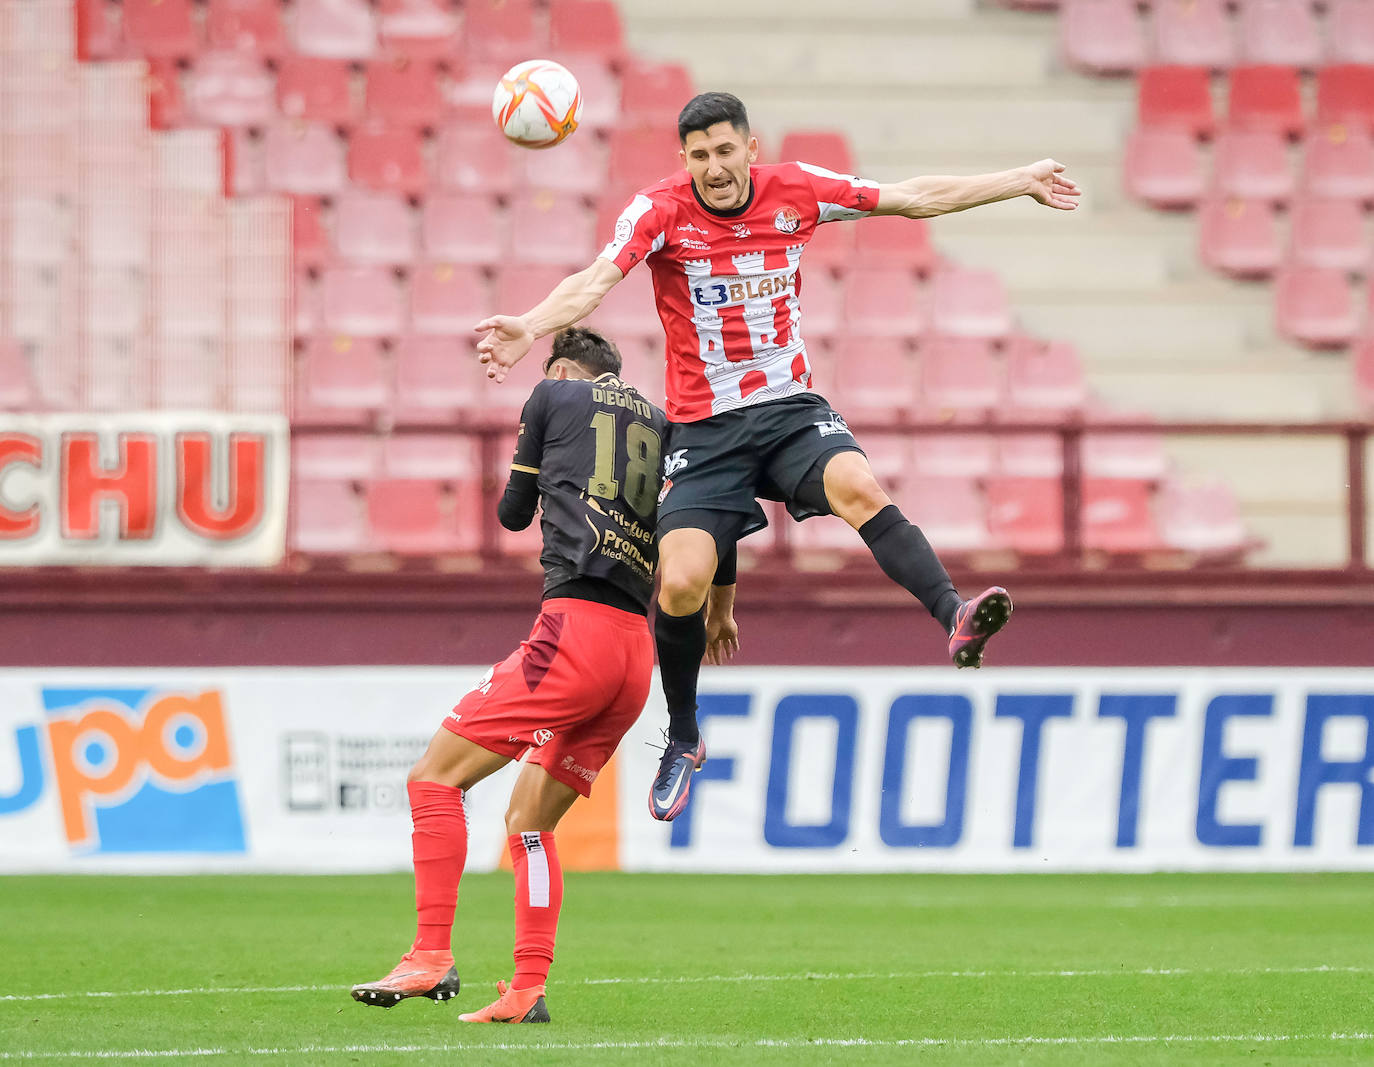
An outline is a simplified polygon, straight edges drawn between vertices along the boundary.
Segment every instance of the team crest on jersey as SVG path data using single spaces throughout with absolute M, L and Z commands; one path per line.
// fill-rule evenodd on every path
M 838 434 L 853 435 L 845 420 L 840 414 L 832 412 L 830 420 L 818 422 L 814 424 L 818 429 L 820 436 L 824 437 Z
M 753 235 L 748 225 L 743 223 L 730 224 L 734 235 L 738 239 L 748 238 Z
M 779 232 L 789 235 L 796 233 L 800 226 L 800 214 L 796 209 L 790 206 L 785 206 L 776 213 L 774 220 L 775 227 Z
M 625 242 L 629 240 L 633 233 L 633 222 L 628 218 L 622 217 L 618 219 L 615 228 L 615 237 L 618 242 Z
M 553 739 L 554 735 L 552 731 L 542 728 L 534 731 L 532 736 L 537 745 L 542 746 L 546 744 Z
M 665 478 L 671 477 L 675 473 L 685 467 L 688 463 L 686 456 L 687 449 L 683 448 L 671 453 L 664 459 L 664 474 Z

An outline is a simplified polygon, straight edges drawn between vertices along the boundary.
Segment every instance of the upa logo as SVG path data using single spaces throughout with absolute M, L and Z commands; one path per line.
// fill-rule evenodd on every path
M 43 688 L 44 724 L 23 726 L 16 731 L 22 780 L 16 793 L 0 794 L 0 817 L 35 804 L 47 790 L 45 761 L 60 812 L 65 839 L 76 854 L 198 852 L 245 852 L 245 837 L 234 765 L 220 692 L 132 688 Z M 46 739 L 47 761 L 41 750 Z

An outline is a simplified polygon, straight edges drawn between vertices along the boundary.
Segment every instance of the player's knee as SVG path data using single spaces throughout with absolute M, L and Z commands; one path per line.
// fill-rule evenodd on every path
M 699 609 L 704 604 L 712 573 L 711 568 L 694 566 L 689 563 L 671 562 L 660 569 L 659 605 L 673 615 L 687 615 Z
M 875 514 L 890 503 L 890 499 L 871 472 L 866 470 L 855 472 L 843 480 L 827 486 L 827 494 L 832 510 L 838 515 L 848 520 L 858 519 L 863 521 Z
M 505 825 L 507 836 L 523 833 L 553 831 L 554 825 L 539 812 L 524 805 L 512 803 L 506 812 Z

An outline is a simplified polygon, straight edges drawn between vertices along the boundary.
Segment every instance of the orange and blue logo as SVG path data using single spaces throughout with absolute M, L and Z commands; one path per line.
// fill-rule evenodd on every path
M 51 786 L 57 797 L 65 837 L 74 853 L 245 852 L 245 838 L 237 780 L 220 691 L 137 688 L 44 688 L 41 695 L 46 717 L 43 727 L 28 724 L 15 731 L 22 777 L 17 792 L 0 796 L 0 816 L 35 804 Z

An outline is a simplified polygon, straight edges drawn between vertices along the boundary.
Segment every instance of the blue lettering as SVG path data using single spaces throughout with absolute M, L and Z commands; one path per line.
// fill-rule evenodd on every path
M 962 837 L 972 722 L 972 705 L 966 697 L 954 695 L 910 696 L 899 697 L 892 705 L 889 719 L 882 786 L 879 832 L 883 843 L 895 847 L 954 847 Z M 909 747 L 908 742 L 911 724 L 919 718 L 948 718 L 952 728 L 943 822 L 930 825 L 902 823 L 901 802 Z
M 1126 731 L 1123 752 L 1121 787 L 1119 799 L 1116 847 L 1121 848 L 1136 847 L 1140 800 L 1140 784 L 1143 762 L 1146 732 L 1151 718 L 1174 717 L 1176 712 L 1176 697 L 1172 695 L 1102 695 L 1098 713 L 1100 718 L 1119 717 L 1125 721 Z
M 1219 847 L 1255 847 L 1261 844 L 1263 827 L 1259 824 L 1222 824 L 1217 819 L 1218 798 L 1222 786 L 1229 781 L 1252 781 L 1256 779 L 1258 760 L 1252 757 L 1232 758 L 1223 755 L 1223 738 L 1226 720 L 1240 716 L 1265 717 L 1272 716 L 1273 696 L 1265 694 L 1218 696 L 1209 703 L 1205 719 L 1202 748 L 1196 832 L 1197 840 L 1203 845 Z
M 1294 846 L 1313 846 L 1317 794 L 1324 785 L 1336 783 L 1357 784 L 1360 791 L 1359 823 L 1356 843 L 1361 846 L 1374 844 L 1374 696 L 1366 695 L 1311 694 L 1308 698 L 1297 797 Z M 1333 718 L 1364 718 L 1366 727 L 1365 751 L 1362 759 L 1350 761 L 1327 761 L 1321 754 L 1325 725 Z
M 699 798 L 702 785 L 707 781 L 726 781 L 734 779 L 735 763 L 734 758 L 715 755 L 708 744 L 708 759 L 695 773 L 688 802 L 682 813 L 671 823 L 670 848 L 687 848 L 691 843 L 693 810 Z M 703 693 L 698 696 L 697 721 L 704 737 L 708 720 L 715 717 L 747 717 L 750 713 L 751 695 L 744 693 L 731 694 Z
M 1022 720 L 1022 739 L 1019 768 L 1013 847 L 1028 848 L 1032 845 L 1035 813 L 1040 747 L 1042 729 L 1047 719 L 1072 716 L 1074 698 L 1072 694 L 1052 694 L 1048 695 L 1003 695 L 998 698 L 994 717 L 1008 717 Z
M 694 287 L 693 291 L 696 302 L 702 306 L 714 306 L 726 303 L 728 298 L 728 291 L 726 286 L 722 284 L 714 284 L 709 287 L 717 299 L 708 299 L 701 286 Z
M 13 793 L 0 795 L 0 815 L 9 814 L 25 809 L 37 801 L 43 789 L 43 775 L 37 728 L 33 725 L 16 728 L 16 742 L 19 759 L 20 773 L 19 785 Z
M 806 694 L 785 697 L 778 704 L 775 715 L 769 780 L 767 789 L 764 828 L 765 841 L 771 846 L 793 848 L 825 848 L 838 846 L 848 837 L 859 707 L 852 697 L 837 695 Z M 837 727 L 836 757 L 829 819 L 826 823 L 794 825 L 788 821 L 786 810 L 792 749 L 797 725 L 803 719 L 833 720 Z

